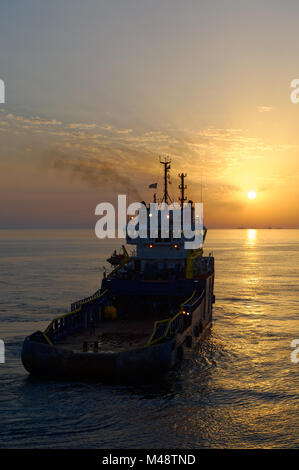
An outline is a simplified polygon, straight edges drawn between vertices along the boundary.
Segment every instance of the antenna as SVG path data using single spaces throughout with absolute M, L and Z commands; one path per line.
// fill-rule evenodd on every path
M 162 161 L 160 158 L 160 163 L 164 165 L 164 194 L 162 199 L 162 203 L 164 201 L 167 205 L 168 203 L 168 199 L 172 200 L 171 199 L 168 193 L 169 173 L 171 166 L 171 160 L 166 157 Z
M 181 190 L 181 197 L 179 197 L 179 201 L 181 202 L 181 207 L 183 208 L 184 203 L 187 199 L 187 197 L 185 197 L 185 189 L 187 189 L 187 185 L 185 185 L 184 180 L 187 176 L 187 174 L 181 173 L 178 174 L 178 175 L 181 180 L 181 184 L 177 187 Z

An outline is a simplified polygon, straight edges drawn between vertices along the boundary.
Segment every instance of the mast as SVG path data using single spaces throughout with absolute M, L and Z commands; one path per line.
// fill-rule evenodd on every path
M 181 190 L 181 197 L 179 197 L 179 201 L 181 202 L 181 208 L 183 208 L 184 204 L 184 203 L 187 199 L 187 197 L 185 197 L 185 189 L 187 189 L 187 185 L 185 185 L 184 180 L 187 176 L 187 174 L 182 173 L 178 174 L 178 175 L 181 180 L 181 184 L 177 187 Z
M 171 199 L 168 193 L 168 187 L 169 171 L 171 167 L 171 160 L 167 160 L 166 156 L 164 160 L 165 161 L 160 160 L 160 163 L 164 165 L 164 194 L 162 199 L 162 203 L 164 201 L 167 205 L 168 203 L 168 199 L 172 200 Z

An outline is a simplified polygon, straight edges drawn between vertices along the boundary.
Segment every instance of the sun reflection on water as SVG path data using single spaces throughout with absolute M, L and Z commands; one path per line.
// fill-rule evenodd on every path
M 247 232 L 247 238 L 248 244 L 255 244 L 256 240 L 257 233 L 256 229 L 248 229 Z

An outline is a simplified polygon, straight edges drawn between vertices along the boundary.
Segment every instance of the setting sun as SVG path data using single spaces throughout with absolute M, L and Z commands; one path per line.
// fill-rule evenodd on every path
M 257 198 L 256 197 L 256 192 L 251 190 L 251 191 L 248 192 L 248 198 L 253 199 Z

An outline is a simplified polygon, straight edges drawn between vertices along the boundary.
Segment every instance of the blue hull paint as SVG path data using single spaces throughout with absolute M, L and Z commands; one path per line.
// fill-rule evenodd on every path
M 197 219 L 199 216 L 192 201 L 188 201 L 190 220 L 190 226 L 185 230 L 186 201 L 184 179 L 187 174 L 180 174 L 181 204 L 169 211 L 168 204 L 169 198 L 167 187 L 170 168 L 170 160 L 160 161 L 164 166 L 164 194 L 161 200 L 167 204 L 159 207 L 142 202 L 146 223 L 142 222 L 143 230 L 132 236 L 129 222 L 126 229 L 126 240 L 129 245 L 136 245 L 136 250 L 129 255 L 124 245 L 122 254 L 113 253 L 112 260 L 118 259 L 118 264 L 112 272 L 103 278 L 101 287 L 91 296 L 72 303 L 70 312 L 53 320 L 44 332 L 37 332 L 25 339 L 22 354 L 22 361 L 28 372 L 41 377 L 45 376 L 65 378 L 91 378 L 96 380 L 137 378 L 143 375 L 165 373 L 175 366 L 184 357 L 184 348 L 189 347 L 202 336 L 205 329 L 211 324 L 212 314 L 214 275 L 214 259 L 211 253 L 208 257 L 203 256 L 203 245 L 207 230 Z M 121 344 L 123 349 L 113 351 L 113 341 L 111 352 L 98 351 L 99 342 L 95 332 L 102 324 L 101 335 L 105 328 L 104 321 L 113 321 L 112 335 L 116 334 L 117 338 L 116 345 Z M 150 331 L 146 329 L 146 323 L 153 321 L 152 332 L 145 345 L 140 341 L 135 342 L 135 350 L 131 343 L 121 339 L 122 325 L 128 326 L 130 335 L 139 329 L 132 321 L 136 318 L 143 321 L 141 335 L 143 341 Z M 88 352 L 88 340 L 93 342 L 93 352 Z M 186 241 L 196 241 L 195 246 L 186 245 Z M 193 238 L 186 235 L 192 229 Z M 199 232 L 203 235 L 203 239 L 198 238 Z M 155 222 L 153 232 L 151 220 Z M 74 345 L 74 334 L 78 335 Z M 153 209 L 157 216 L 153 216 Z M 66 339 L 71 340 L 66 344 Z
M 30 374 L 42 378 L 77 379 L 89 379 L 102 381 L 111 380 L 129 380 L 143 376 L 149 376 L 166 373 L 183 359 L 185 348 L 190 347 L 202 337 L 204 333 L 211 324 L 212 318 L 213 274 L 206 280 L 205 288 L 198 304 L 192 313 L 192 322 L 181 332 L 177 332 L 173 338 L 166 338 L 162 341 L 152 345 L 132 350 L 117 352 L 75 352 L 64 349 L 56 345 L 47 344 L 41 333 L 36 333 L 26 338 L 23 345 L 22 354 L 22 361 L 25 368 Z M 208 279 L 212 281 L 208 284 Z
M 170 341 L 144 348 L 117 353 L 106 353 L 102 352 L 96 353 L 89 353 L 73 352 L 54 347 L 49 345 L 36 342 L 27 337 L 24 342 L 22 353 L 22 362 L 27 371 L 36 377 L 45 378 L 74 379 L 115 380 L 137 377 L 141 375 L 162 373 L 167 372 L 173 365 L 172 342 Z

